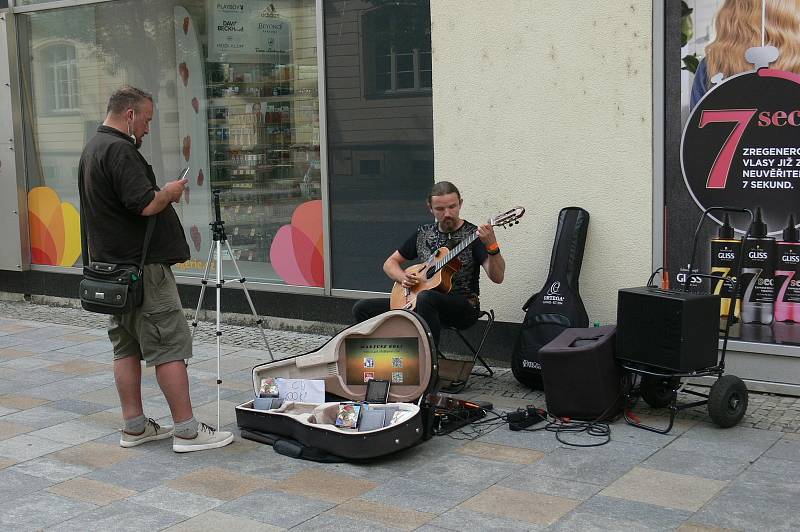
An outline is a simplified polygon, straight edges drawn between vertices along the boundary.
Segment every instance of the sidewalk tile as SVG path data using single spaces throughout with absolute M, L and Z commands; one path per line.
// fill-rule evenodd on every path
M 47 404 L 49 401 L 45 399 L 30 397 L 23 395 L 8 394 L 4 395 L 0 395 L 0 406 L 20 410 L 26 410 Z
M 9 422 L 13 422 L 39 429 L 55 425 L 78 418 L 80 414 L 57 409 L 49 405 L 44 406 L 40 406 L 21 411 L 10 415 L 4 416 L 3 421 Z
M 800 462 L 800 440 L 797 440 L 784 437 L 776 442 L 773 446 L 764 453 L 765 457 Z
M 475 441 L 472 441 L 457 449 L 458 453 L 485 459 L 507 462 L 518 464 L 531 464 L 541 459 L 544 455 L 544 453 L 537 451 Z
M 661 471 L 639 467 L 635 467 L 602 491 L 600 495 L 636 501 L 663 507 L 696 512 L 728 484 L 722 481 Z
M 456 453 L 446 453 L 417 468 L 411 469 L 404 473 L 403 476 L 427 485 L 450 484 L 468 485 L 478 490 L 486 488 L 508 476 L 519 468 L 518 464 L 474 457 Z
M 689 522 L 682 525 L 676 529 L 676 532 L 738 532 L 730 529 L 711 526 L 701 525 Z
M 337 532 L 389 532 L 398 530 L 399 527 L 388 528 L 383 526 L 378 525 L 372 522 L 355 519 L 345 515 L 334 514 L 329 511 L 312 518 L 292 528 L 293 531 L 302 532 L 314 531 Z
M 260 490 L 236 499 L 216 508 L 216 511 L 239 517 L 243 517 L 283 528 L 290 528 L 308 520 L 332 508 L 333 504 L 327 502 L 274 491 Z
M 109 406 L 75 399 L 61 399 L 52 402 L 50 406 L 57 409 L 80 414 L 85 416 L 102 411 L 107 410 Z
M 68 448 L 55 453 L 53 457 L 64 462 L 87 467 L 93 469 L 101 469 L 113 466 L 121 462 L 135 459 L 143 455 L 143 452 L 137 449 L 123 448 L 118 445 L 113 445 L 94 442 L 86 442 L 86 443 Z
M 28 460 L 63 449 L 70 445 L 60 442 L 58 442 L 25 434 L 22 434 L 0 442 L 0 457 L 9 458 L 19 461 L 24 461 Z
M 436 517 L 435 513 L 420 512 L 360 499 L 351 499 L 339 505 L 327 512 L 346 517 L 377 523 L 385 526 L 399 528 L 403 530 L 413 530 L 423 525 Z
M 145 506 L 152 507 L 189 517 L 191 517 L 201 514 L 219 506 L 225 502 L 220 499 L 212 498 L 183 491 L 179 491 L 163 485 L 161 485 L 141 493 L 131 498 L 131 502 Z
M 163 443 L 164 453 L 148 452 L 145 448 L 140 455 L 132 459 L 119 462 L 104 469 L 98 470 L 87 475 L 88 478 L 112 484 L 137 491 L 144 491 L 166 483 L 171 480 L 187 474 L 187 469 L 184 463 L 177 459 L 171 449 L 171 443 L 169 439 L 145 444 L 141 447 L 153 447 Z M 131 449 L 120 448 L 125 451 L 130 451 Z
M 728 457 L 723 457 L 712 455 L 705 455 L 684 451 L 673 450 L 669 447 L 660 450 L 643 462 L 641 466 L 650 469 L 724 481 L 731 480 L 743 471 L 750 465 L 750 461 Z
M 527 470 L 521 470 L 501 480 L 497 485 L 518 490 L 528 491 L 577 500 L 586 500 L 598 493 L 603 487 L 598 485 L 546 476 L 533 474 Z
M 80 360 L 72 360 L 70 361 L 62 362 L 48 366 L 47 369 L 51 371 L 56 371 L 76 375 L 84 375 L 102 372 L 113 372 L 113 365 Z
M 319 499 L 338 504 L 360 495 L 374 488 L 379 484 L 363 479 L 330 473 L 318 468 L 305 470 L 290 476 L 277 483 L 274 489 L 310 498 Z
M 467 508 L 462 505 L 448 511 L 435 518 L 426 527 L 417 530 L 426 530 L 429 526 L 431 531 L 446 531 L 489 530 L 516 531 L 544 530 L 547 525 L 520 520 L 512 516 L 478 512 Z M 526 504 L 530 505 L 533 501 Z
M 97 507 L 93 505 L 76 501 L 43 491 L 17 500 L 0 503 L 0 529 L 13 530 L 41 530 L 50 526 L 56 526 L 65 521 Z
M 673 530 L 686 521 L 692 514 L 686 511 L 670 509 L 638 502 L 606 497 L 598 495 L 586 501 L 580 506 L 551 526 L 548 531 L 560 532 L 616 530 Z
M 28 433 L 36 429 L 32 427 L 12 422 L 7 422 L 0 420 L 0 440 L 5 440 L 13 437 L 18 435 Z
M 13 468 L 0 469 L 0 501 L 10 501 L 14 499 L 24 498 L 28 495 L 42 490 L 53 484 L 53 481 L 39 477 L 32 476 L 18 471 Z
M 173 479 L 164 484 L 177 490 L 228 501 L 239 498 L 253 491 L 274 485 L 271 481 L 260 477 L 232 472 L 216 467 L 207 467 Z
M 749 428 L 740 426 L 723 429 L 707 423 L 699 423 L 668 445 L 667 449 L 743 460 L 755 460 L 781 438 L 782 433 Z
M 458 508 L 480 513 L 493 515 L 539 525 L 548 526 L 556 521 L 579 505 L 580 501 L 572 499 L 525 491 L 521 491 L 500 486 L 492 486 L 461 504 Z
M 209 511 L 172 526 L 164 530 L 164 532 L 196 532 L 200 531 L 207 532 L 276 532 L 284 529 L 278 527 L 274 527 L 267 524 L 243 517 L 239 517 L 226 514 L 216 511 Z
M 775 475 L 780 477 L 785 475 L 791 478 L 800 478 L 800 462 L 789 460 L 776 459 L 763 456 L 752 464 L 748 471 L 755 471 Z
M 76 445 L 100 438 L 116 431 L 100 425 L 96 425 L 87 420 L 81 418 L 41 429 L 31 433 L 32 436 L 36 436 L 73 445 Z
M 10 467 L 17 463 L 17 461 L 0 457 L 0 470 Z
M 457 505 L 478 493 L 480 488 L 464 484 L 450 483 L 436 484 L 422 483 L 412 478 L 396 477 L 385 481 L 374 489 L 363 494 L 361 498 L 370 501 L 374 501 L 393 506 L 397 506 L 421 512 L 436 513 L 441 513 Z
M 81 502 L 91 503 L 100 506 L 104 506 L 116 501 L 128 498 L 136 494 L 136 492 L 116 486 L 82 477 L 78 477 L 55 485 L 47 488 L 48 492 Z
M 51 457 L 52 455 L 42 457 L 17 464 L 11 469 L 32 476 L 46 479 L 54 483 L 61 482 L 83 475 L 92 471 L 92 469 L 87 467 L 68 463 Z
M 592 448 L 560 448 L 548 454 L 541 460 L 530 466 L 526 466 L 526 470 L 536 474 L 606 486 L 621 476 L 654 452 L 653 448 L 627 444 L 622 448 L 614 448 L 609 445 Z
M 0 348 L 0 360 L 4 360 L 6 361 L 35 356 L 36 352 L 7 347 L 5 348 Z
M 712 501 L 692 517 L 692 522 L 700 524 L 740 530 L 800 530 L 800 514 L 797 510 L 800 499 L 800 483 L 796 476 L 781 475 L 748 470 L 733 481 Z
M 185 516 L 180 515 L 153 508 L 137 505 L 127 500 L 123 500 L 79 515 L 71 519 L 60 523 L 56 529 L 60 532 L 106 532 L 112 530 L 116 532 L 137 532 L 163 529 L 184 520 Z

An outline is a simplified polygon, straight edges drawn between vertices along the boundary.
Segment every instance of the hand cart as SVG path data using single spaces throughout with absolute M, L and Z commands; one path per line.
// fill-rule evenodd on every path
M 740 377 L 725 373 L 725 359 L 730 328 L 734 317 L 735 303 L 740 294 L 739 288 L 742 266 L 743 252 L 739 253 L 738 265 L 735 279 L 716 275 L 693 272 L 699 234 L 703 223 L 711 211 L 719 211 L 748 214 L 752 223 L 754 218 L 751 210 L 722 207 L 710 207 L 704 211 L 695 231 L 691 257 L 682 290 L 689 291 L 691 277 L 700 278 L 723 283 L 730 287 L 731 301 L 724 327 L 719 331 L 722 335 L 722 342 L 717 365 L 687 372 L 666 371 L 662 368 L 639 363 L 625 361 L 621 364 L 624 369 L 641 377 L 639 384 L 631 387 L 626 394 L 624 418 L 628 424 L 650 431 L 666 435 L 672 429 L 676 415 L 681 410 L 707 405 L 709 417 L 717 425 L 723 428 L 735 426 L 745 415 L 748 403 L 748 389 Z M 663 429 L 647 425 L 630 418 L 628 407 L 639 396 L 650 406 L 654 408 L 666 407 L 670 410 L 669 424 Z M 711 387 L 708 394 L 684 388 L 683 379 L 716 375 L 717 379 Z M 704 398 L 699 401 L 678 405 L 677 400 L 678 391 Z M 647 286 L 657 288 L 652 283 L 655 275 L 664 268 L 658 268 L 649 278 Z M 749 234 L 750 224 L 744 237 L 745 241 Z

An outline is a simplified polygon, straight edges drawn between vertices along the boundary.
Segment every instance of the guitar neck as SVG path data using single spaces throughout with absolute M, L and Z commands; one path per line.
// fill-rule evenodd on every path
M 436 263 L 435 267 L 433 269 L 434 274 L 443 268 L 452 260 L 462 252 L 478 238 L 477 231 L 463 240 L 440 261 Z

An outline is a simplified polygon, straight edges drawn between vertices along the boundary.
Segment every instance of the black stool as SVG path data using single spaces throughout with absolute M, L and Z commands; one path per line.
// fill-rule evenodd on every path
M 477 326 L 481 323 L 485 323 L 480 340 L 476 348 L 465 336 L 462 329 L 454 327 L 444 327 L 455 333 L 472 354 L 472 359 L 467 361 L 448 359 L 439 351 L 439 376 L 443 381 L 450 382 L 440 390 L 447 393 L 458 393 L 464 389 L 470 375 L 483 376 L 493 376 L 494 372 L 480 354 L 494 322 L 495 318 L 493 308 L 479 312 L 478 320 L 471 327 Z M 480 363 L 486 371 L 477 372 L 473 371 L 476 361 Z M 485 322 L 481 319 L 485 317 Z

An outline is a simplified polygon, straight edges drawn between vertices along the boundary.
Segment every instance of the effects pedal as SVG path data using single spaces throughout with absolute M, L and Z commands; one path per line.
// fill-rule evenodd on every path
M 508 413 L 506 418 L 509 423 L 509 429 L 513 431 L 519 431 L 527 428 L 545 420 L 546 412 L 531 405 L 529 405 L 524 409 L 519 409 L 516 411 Z

